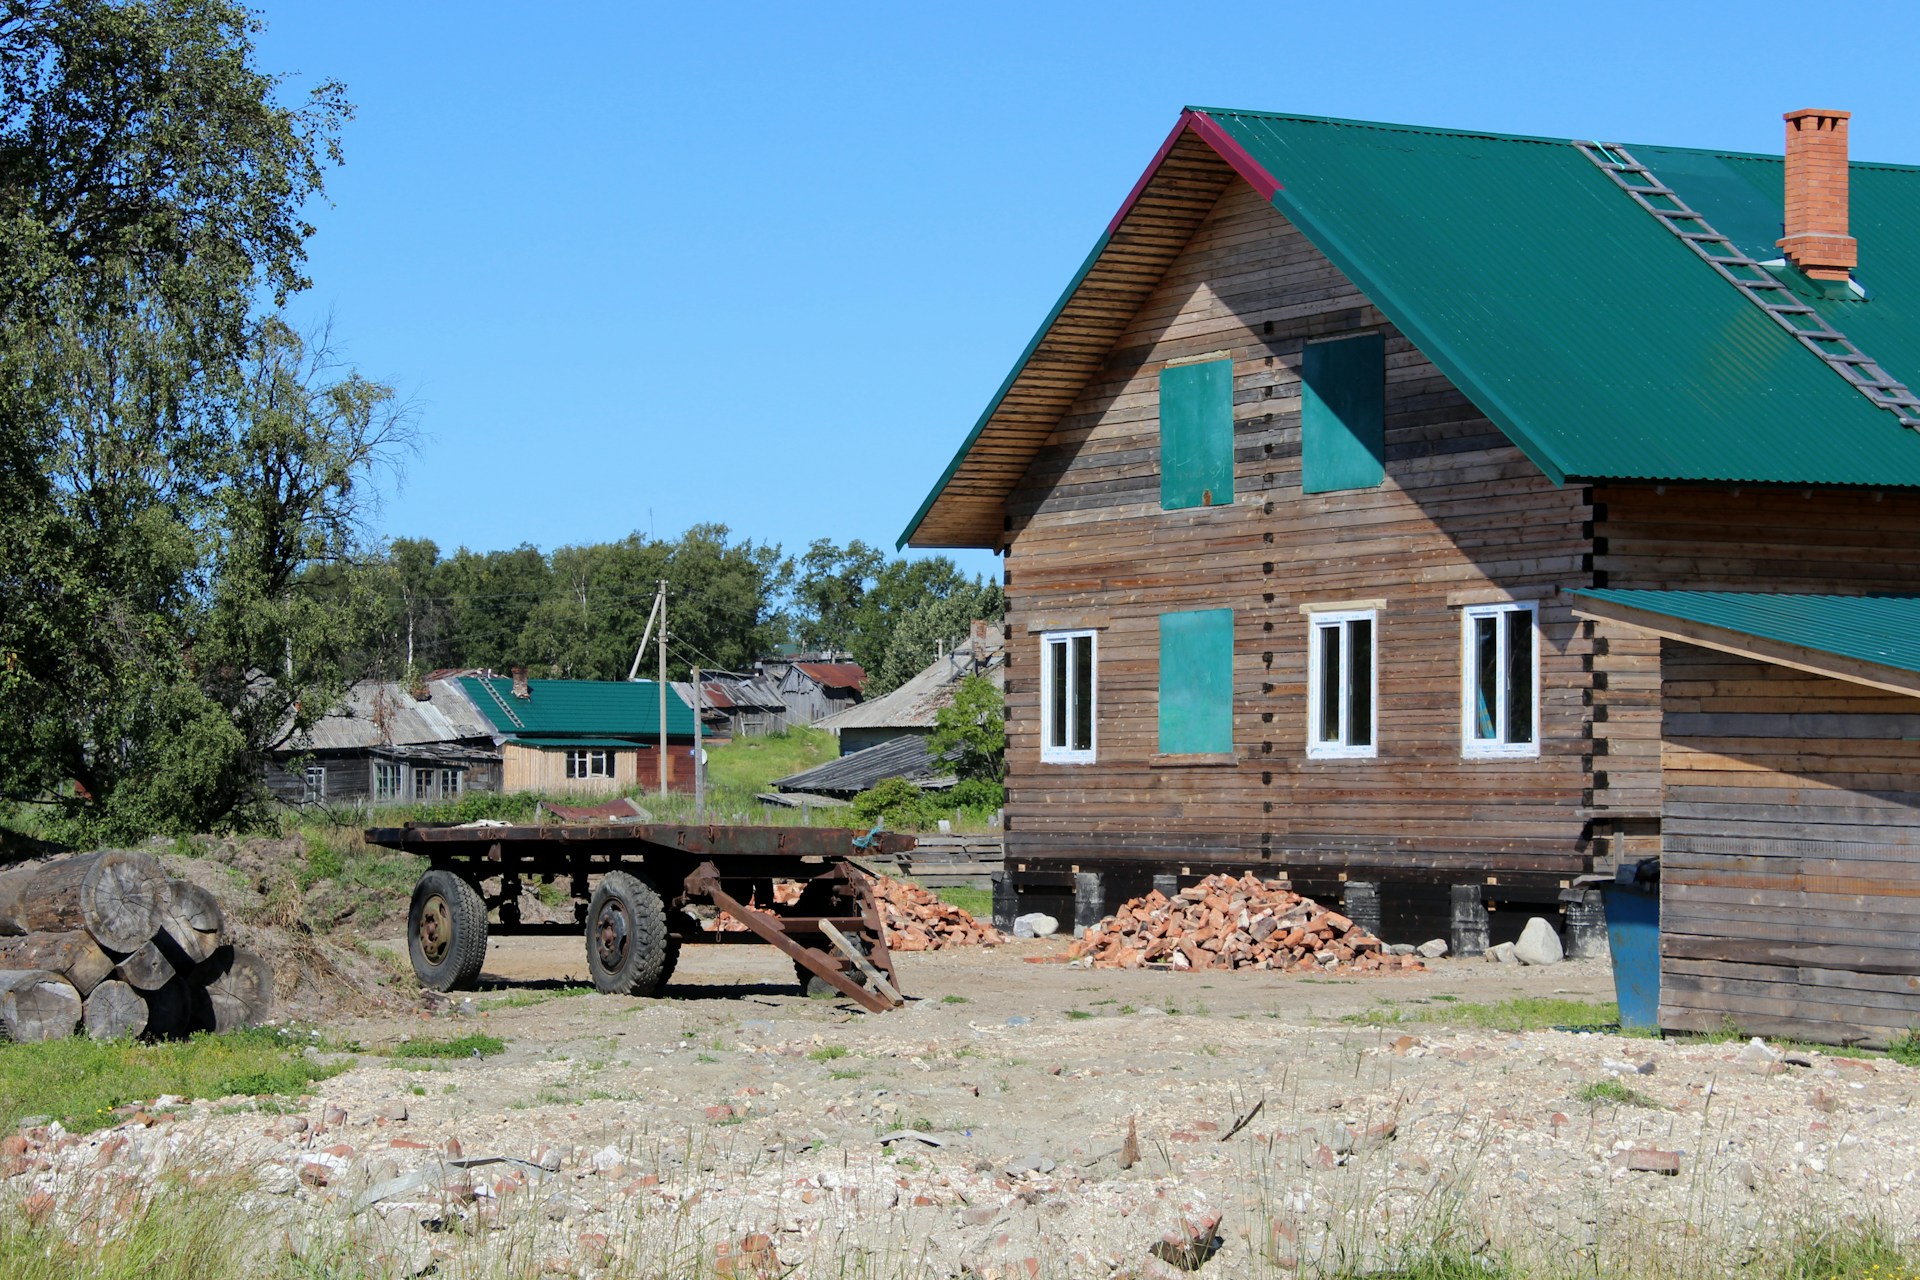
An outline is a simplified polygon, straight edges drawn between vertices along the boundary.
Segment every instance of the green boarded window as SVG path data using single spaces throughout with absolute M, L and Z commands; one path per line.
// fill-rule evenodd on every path
M 1352 338 L 1308 344 L 1304 349 L 1302 383 L 1303 492 L 1314 493 L 1375 487 L 1384 480 L 1384 339 L 1377 333 Z
M 1233 616 L 1231 609 L 1162 613 L 1160 622 L 1159 752 L 1163 754 L 1216 754 L 1232 752 Z
M 1160 375 L 1160 426 L 1162 510 L 1231 504 L 1233 499 L 1233 444 L 1232 361 L 1228 359 L 1165 368 Z

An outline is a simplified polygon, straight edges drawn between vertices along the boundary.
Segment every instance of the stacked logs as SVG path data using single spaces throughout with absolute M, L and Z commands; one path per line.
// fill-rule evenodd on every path
M 1417 957 L 1387 955 L 1380 940 L 1347 918 L 1289 890 L 1283 881 L 1265 882 L 1250 874 L 1240 878 L 1217 874 L 1182 890 L 1170 899 L 1157 891 L 1132 900 L 1072 944 L 1069 954 L 1096 967 L 1125 968 L 1164 965 L 1178 969 L 1254 968 L 1306 972 L 1333 969 L 1362 972 L 1421 970 Z
M 923 951 L 970 945 L 995 944 L 1004 939 L 991 924 L 982 922 L 964 910 L 941 901 L 933 892 L 914 884 L 883 877 L 873 877 L 873 893 L 881 909 L 889 948 L 898 951 Z
M 271 1014 L 272 968 L 252 951 L 230 945 L 223 913 L 211 893 L 187 881 L 168 878 L 157 858 L 135 851 L 102 851 L 19 867 L 0 874 L 0 1038 L 19 1042 L 56 1039 L 73 1034 L 81 1024 L 96 1040 L 120 1037 L 176 1038 L 198 1030 L 223 1031 L 260 1024 Z

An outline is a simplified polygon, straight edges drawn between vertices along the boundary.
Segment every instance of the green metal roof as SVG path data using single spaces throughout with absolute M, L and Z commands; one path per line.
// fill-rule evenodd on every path
M 1553 480 L 1610 479 L 1920 487 L 1920 435 L 1872 404 L 1712 269 L 1566 140 L 1204 107 L 1187 114 L 1243 176 L 1277 183 L 1270 200 Z M 1910 387 L 1920 379 L 1920 167 L 1855 162 L 1851 166 L 1851 223 L 1866 297 L 1832 296 L 1783 268 L 1783 277 L 1858 347 Z M 1781 157 L 1625 143 L 1637 158 L 1752 257 L 1779 259 L 1784 177 Z M 924 521 L 961 461 L 957 457 L 909 525 L 903 545 Z M 981 441 L 985 417 L 962 447 L 961 457 Z M 998 396 L 1022 374 L 1024 355 Z
M 1920 486 L 1920 436 L 1875 407 L 1725 280 L 1566 141 L 1245 112 L 1206 112 L 1281 184 L 1271 200 L 1552 477 Z M 1852 219 L 1868 301 L 1817 301 L 1822 314 L 1909 386 L 1920 380 L 1920 169 L 1853 165 Z M 1784 178 L 1781 158 L 1628 145 L 1638 160 L 1761 258 L 1776 259 Z
M 612 734 L 657 738 L 659 731 L 659 686 L 653 681 L 621 682 L 553 680 L 528 680 L 530 696 L 525 700 L 514 697 L 510 678 L 460 677 L 460 682 L 469 699 L 500 733 L 517 737 L 607 737 Z M 670 691 L 667 700 L 667 731 L 670 736 L 694 736 L 693 712 L 679 696 Z
M 653 744 L 637 737 L 633 738 L 537 736 L 517 736 L 507 740 L 508 744 L 542 750 L 617 749 L 628 749 L 657 744 L 657 735 Z
M 1900 670 L 1920 673 L 1920 595 L 1845 596 L 1592 588 L 1569 593 L 1577 600 L 1590 600 Z

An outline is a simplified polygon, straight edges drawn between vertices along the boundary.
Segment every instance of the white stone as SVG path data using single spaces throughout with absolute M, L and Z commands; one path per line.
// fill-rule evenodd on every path
M 1059 924 L 1056 918 L 1044 913 L 1033 912 L 1015 918 L 1013 931 L 1016 938 L 1038 938 L 1051 936 L 1058 931 Z
M 1503 942 L 1489 948 L 1485 953 L 1485 960 L 1489 963 L 1518 964 L 1515 955 L 1515 944 L 1511 942 Z
M 1418 945 L 1415 950 L 1422 957 L 1430 959 L 1445 957 L 1449 951 L 1449 944 L 1445 939 L 1435 938 Z
M 1534 917 L 1529 919 L 1514 950 L 1515 958 L 1524 965 L 1544 966 L 1559 963 L 1564 957 L 1564 950 L 1557 930 L 1544 918 Z

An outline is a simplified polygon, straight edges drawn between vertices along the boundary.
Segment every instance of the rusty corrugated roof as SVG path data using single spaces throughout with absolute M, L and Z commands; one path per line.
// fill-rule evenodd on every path
M 858 690 L 865 682 L 867 674 L 859 664 L 848 662 L 800 662 L 793 665 L 821 685 L 830 688 L 850 688 Z

